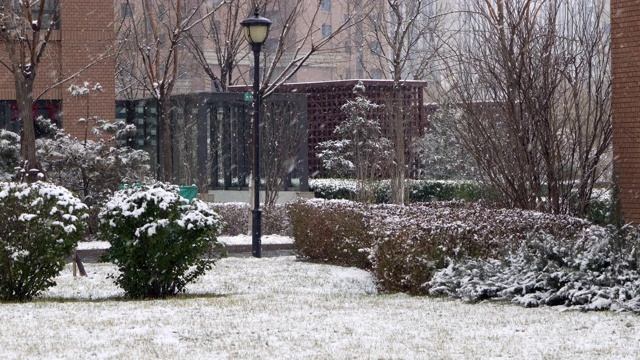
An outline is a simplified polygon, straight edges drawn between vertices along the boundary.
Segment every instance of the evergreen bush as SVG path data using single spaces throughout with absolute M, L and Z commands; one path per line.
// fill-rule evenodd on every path
M 60 273 L 64 266 L 64 258 L 70 254 L 84 233 L 83 223 L 86 216 L 86 205 L 66 189 L 49 183 L 39 182 L 32 184 L 0 182 L 0 301 L 24 301 L 32 298 L 56 283 L 52 279 Z
M 178 186 L 161 183 L 127 188 L 116 192 L 100 213 L 100 236 L 111 244 L 104 259 L 117 265 L 120 272 L 118 276 L 113 275 L 116 284 L 123 288 L 130 298 L 160 298 L 175 295 L 184 291 L 185 286 L 209 270 L 217 258 L 226 255 L 216 239 L 223 225 L 219 216 L 208 207 L 206 203 L 196 199 L 190 202 L 180 196 Z

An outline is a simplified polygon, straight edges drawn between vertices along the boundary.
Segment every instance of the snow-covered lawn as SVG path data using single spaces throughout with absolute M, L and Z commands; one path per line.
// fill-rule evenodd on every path
M 58 285 L 45 293 L 43 299 L 23 304 L 0 304 L 0 358 L 5 359 L 300 359 L 390 358 L 405 359 L 640 359 L 640 317 L 629 313 L 560 311 L 556 308 L 527 309 L 509 304 L 487 303 L 473 305 L 451 300 L 393 294 L 377 294 L 372 276 L 362 270 L 301 262 L 289 256 L 270 258 L 228 258 L 222 260 L 198 282 L 187 287 L 187 295 L 176 299 L 149 301 L 126 301 L 121 299 L 122 293 L 106 276 L 116 270 L 112 264 L 85 263 L 89 277 L 72 277 L 69 265 L 57 280 Z

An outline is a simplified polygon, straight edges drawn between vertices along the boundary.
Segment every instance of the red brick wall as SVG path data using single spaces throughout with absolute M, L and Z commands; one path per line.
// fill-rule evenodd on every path
M 611 0 L 612 77 L 613 147 L 618 172 L 621 195 L 622 216 L 624 221 L 640 225 L 640 0 Z
M 80 134 L 84 133 L 84 127 L 78 124 L 76 120 L 87 115 L 87 97 L 73 98 L 66 89 L 72 84 L 82 84 L 86 81 L 93 85 L 99 82 L 104 90 L 100 93 L 92 92 L 88 98 L 90 115 L 113 120 L 115 115 L 115 94 L 114 59 L 111 55 L 102 60 L 114 47 L 114 30 L 113 26 L 114 12 L 113 2 L 102 0 L 62 0 L 61 19 L 62 23 L 61 28 L 62 74 L 63 78 L 70 76 L 90 64 L 96 63 L 85 70 L 76 78 L 63 86 L 63 126 L 69 134 Z
M 37 74 L 34 97 L 40 94 L 59 80 L 67 78 L 90 64 L 95 63 L 75 78 L 45 93 L 40 99 L 49 99 L 62 100 L 62 124 L 66 131 L 74 136 L 83 136 L 85 128 L 76 122 L 81 117 L 86 117 L 87 111 L 86 99 L 73 99 L 67 90 L 71 84 L 82 84 L 86 81 L 92 84 L 99 82 L 103 88 L 102 93 L 92 93 L 89 98 L 90 114 L 113 120 L 115 115 L 115 91 L 114 72 L 115 66 L 113 56 L 108 56 L 104 59 L 99 59 L 112 50 L 114 43 L 114 9 L 113 2 L 102 0 L 62 0 L 60 13 L 61 23 L 60 31 L 55 30 Z M 15 93 L 12 75 L 4 68 L 0 68 L 0 100 L 15 100 Z M 0 57 L 6 58 L 5 47 L 0 46 Z

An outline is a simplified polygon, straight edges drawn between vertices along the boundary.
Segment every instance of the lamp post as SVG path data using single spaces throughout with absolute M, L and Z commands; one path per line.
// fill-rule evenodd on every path
M 267 37 L 271 21 L 259 15 L 257 7 L 254 16 L 246 19 L 241 22 L 247 42 L 251 45 L 254 56 L 254 72 L 253 95 L 254 104 L 253 119 L 253 171 L 254 179 L 253 183 L 254 189 L 254 207 L 252 211 L 252 255 L 257 258 L 261 258 L 261 214 L 259 197 L 260 185 L 260 179 L 259 172 L 260 164 L 259 133 L 260 111 L 260 81 L 259 77 L 260 53 L 262 47 Z

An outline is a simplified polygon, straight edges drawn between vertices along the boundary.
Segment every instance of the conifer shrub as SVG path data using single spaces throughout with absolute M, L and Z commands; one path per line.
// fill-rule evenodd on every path
M 612 226 L 603 227 L 591 225 L 572 238 L 563 238 L 545 234 L 532 234 L 518 247 L 511 250 L 508 255 L 501 258 L 484 259 L 464 258 L 450 263 L 447 268 L 439 270 L 425 287 L 429 289 L 429 295 L 439 296 L 443 295 L 473 302 L 491 299 L 507 300 L 528 307 L 536 307 L 541 305 L 554 306 L 559 305 L 578 310 L 627 310 L 640 313 L 640 229 L 628 225 L 619 229 Z
M 352 266 L 367 269 L 371 266 L 368 255 L 368 250 L 371 246 L 373 239 L 368 230 L 366 219 L 367 206 L 359 203 L 340 200 L 299 200 L 287 205 L 288 210 L 291 221 L 294 240 L 294 250 L 299 257 L 313 261 L 317 261 L 346 266 Z
M 86 205 L 66 189 L 49 183 L 37 182 L 32 184 L 0 182 L 0 301 L 24 301 L 29 300 L 48 288 L 55 285 L 54 277 L 58 275 L 65 265 L 64 258 L 70 254 L 84 233 L 83 223 L 86 216 Z
M 118 266 L 120 274 L 111 276 L 130 298 L 161 298 L 176 295 L 184 290 L 186 285 L 205 273 L 218 258 L 225 255 L 221 245 L 217 242 L 217 237 L 223 225 L 220 216 L 211 210 L 206 203 L 196 199 L 190 202 L 180 196 L 178 186 L 160 183 L 131 187 L 117 191 L 100 212 L 100 236 L 111 244 L 104 258 Z

